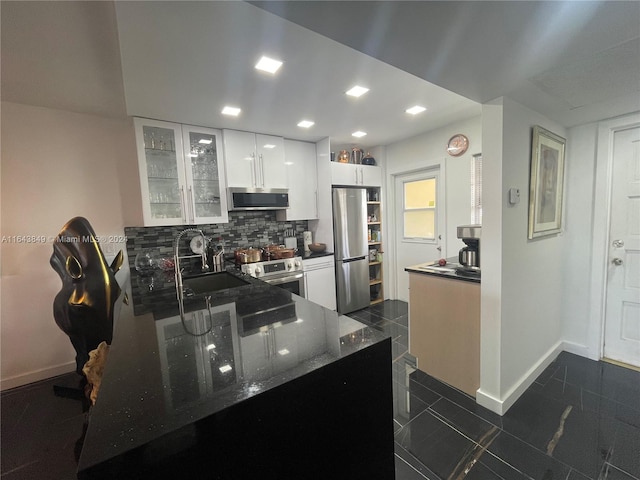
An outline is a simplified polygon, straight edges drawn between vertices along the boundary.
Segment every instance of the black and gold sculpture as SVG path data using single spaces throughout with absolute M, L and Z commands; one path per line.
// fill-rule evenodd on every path
M 62 288 L 53 301 L 53 311 L 56 324 L 69 336 L 76 353 L 76 372 L 81 375 L 83 367 L 89 359 L 89 352 L 97 347 L 102 342 L 111 343 L 113 331 L 114 306 L 122 290 L 116 281 L 115 274 L 121 267 L 123 262 L 123 254 L 121 250 L 112 263 L 108 265 L 95 233 L 89 222 L 84 217 L 75 217 L 64 226 L 53 244 L 53 253 L 50 259 L 50 264 L 59 275 L 62 281 Z

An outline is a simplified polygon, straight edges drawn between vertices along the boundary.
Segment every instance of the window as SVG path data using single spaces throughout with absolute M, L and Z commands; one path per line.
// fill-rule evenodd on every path
M 409 239 L 421 240 L 419 239 L 434 240 L 436 236 L 436 178 L 430 178 L 413 181 L 404 182 L 403 196 L 404 238 Z
M 472 156 L 471 165 L 471 224 L 475 224 L 482 225 L 482 154 L 477 154 Z

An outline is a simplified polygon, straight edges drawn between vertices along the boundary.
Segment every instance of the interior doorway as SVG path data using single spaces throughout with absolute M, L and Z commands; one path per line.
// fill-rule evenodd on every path
M 435 260 L 443 256 L 442 248 L 444 244 L 445 226 L 444 184 L 441 180 L 440 166 L 427 169 L 394 175 L 394 201 L 395 261 L 396 294 L 398 299 L 409 302 L 409 287 L 408 274 L 403 270 L 408 266 Z
M 640 125 L 630 128 L 614 131 L 613 135 L 611 155 L 611 189 L 609 235 L 608 236 L 603 351 L 603 357 L 640 368 Z

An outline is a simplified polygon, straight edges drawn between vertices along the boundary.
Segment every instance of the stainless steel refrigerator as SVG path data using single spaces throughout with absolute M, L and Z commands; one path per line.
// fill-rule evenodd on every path
M 332 194 L 333 200 L 334 248 L 336 267 L 337 308 L 339 313 L 344 314 L 369 306 L 370 301 L 369 276 L 369 267 L 366 219 L 367 215 L 366 190 L 362 188 L 333 188 Z

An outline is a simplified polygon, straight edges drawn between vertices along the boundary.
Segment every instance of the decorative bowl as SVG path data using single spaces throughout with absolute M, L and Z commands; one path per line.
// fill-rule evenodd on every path
M 321 253 L 325 251 L 326 249 L 326 244 L 322 243 L 311 243 L 308 245 L 310 250 L 315 253 Z

